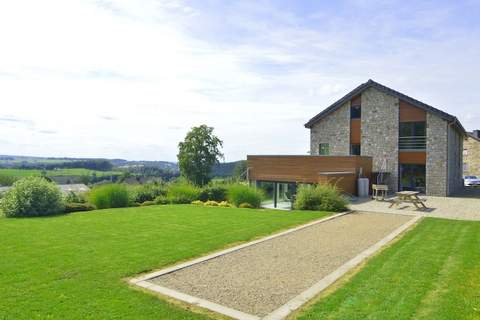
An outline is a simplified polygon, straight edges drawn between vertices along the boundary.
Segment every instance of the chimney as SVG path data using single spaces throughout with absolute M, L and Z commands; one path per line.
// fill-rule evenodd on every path
M 479 139 L 480 139 L 480 130 L 473 130 L 472 135 L 473 133 L 473 136 Z

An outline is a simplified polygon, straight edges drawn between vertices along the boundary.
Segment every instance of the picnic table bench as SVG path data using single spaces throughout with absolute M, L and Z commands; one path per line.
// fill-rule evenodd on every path
M 419 198 L 419 192 L 413 191 L 402 191 L 400 192 L 396 192 L 397 196 L 393 199 L 391 205 L 388 207 L 391 208 L 395 205 L 397 206 L 402 203 L 410 203 L 414 204 L 416 208 L 421 209 L 419 208 L 427 209 L 427 207 L 424 202 L 427 200 Z

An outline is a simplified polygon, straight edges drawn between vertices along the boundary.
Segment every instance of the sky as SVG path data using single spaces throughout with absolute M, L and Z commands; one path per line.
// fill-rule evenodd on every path
M 224 141 L 225 161 L 245 159 L 247 154 L 307 154 L 309 147 L 309 131 L 302 126 L 312 117 L 360 84 L 372 79 L 458 117 L 467 130 L 480 129 L 480 1 L 388 1 L 350 0 L 346 1 L 272 0 L 239 1 L 125 0 L 17 0 L 0 2 L 0 154 L 18 155 L 121 158 L 132 160 L 176 160 L 177 146 L 191 127 L 206 124 L 215 128 L 214 133 Z

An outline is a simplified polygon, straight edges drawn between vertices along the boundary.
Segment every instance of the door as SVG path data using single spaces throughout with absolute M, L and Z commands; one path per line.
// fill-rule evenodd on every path
M 400 164 L 400 187 L 399 185 L 401 191 L 416 191 L 424 193 L 425 191 L 425 186 L 426 168 L 424 164 Z

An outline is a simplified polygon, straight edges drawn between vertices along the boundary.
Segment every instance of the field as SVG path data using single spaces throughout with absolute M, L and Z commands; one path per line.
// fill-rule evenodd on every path
M 92 170 L 81 168 L 69 168 L 67 169 L 46 170 L 47 176 L 51 177 L 58 176 L 90 176 L 94 173 L 98 176 L 103 176 L 120 175 L 122 172 L 114 171 L 100 171 Z M 0 175 L 16 177 L 39 176 L 42 174 L 42 170 L 34 169 L 10 169 L 0 168 Z
M 208 319 L 208 314 L 193 313 L 150 294 L 128 286 L 126 278 L 165 266 L 325 216 L 328 213 L 202 207 L 187 205 L 158 206 L 103 210 L 44 218 L 12 219 L 0 218 L 0 319 Z M 373 258 L 353 276 L 338 283 L 328 293 L 292 317 L 300 319 L 480 319 L 480 222 L 458 221 L 427 218 L 402 238 Z
M 327 215 L 321 212 L 287 212 L 268 210 L 199 207 L 187 205 L 173 205 L 118 209 L 112 209 L 44 218 L 14 219 L 0 218 L 0 319 L 199 319 L 205 320 L 206 316 L 191 313 L 148 294 L 131 288 L 123 279 L 128 277 L 223 248 L 230 245 L 264 235 Z

